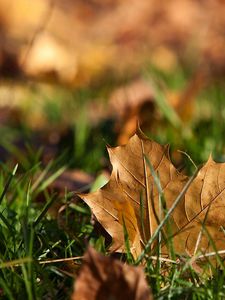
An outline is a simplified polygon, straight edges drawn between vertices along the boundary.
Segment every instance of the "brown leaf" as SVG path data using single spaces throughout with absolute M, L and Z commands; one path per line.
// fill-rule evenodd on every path
M 75 291 L 72 296 L 72 300 L 100 300 L 113 299 L 122 300 L 126 299 L 133 300 L 148 300 L 152 299 L 149 288 L 145 280 L 143 268 L 126 265 L 119 261 L 110 257 L 106 257 L 96 252 L 93 248 L 89 247 L 84 257 L 83 265 L 79 276 L 75 284 Z
M 155 110 L 154 95 L 153 90 L 148 82 L 142 79 L 137 79 L 126 85 L 115 90 L 110 97 L 109 105 L 109 109 L 111 113 L 115 117 L 116 121 L 116 130 L 119 134 L 118 141 L 119 145 L 126 144 L 131 136 L 135 133 L 137 120 L 139 120 L 141 128 L 146 128 L 150 129 L 155 122 L 154 122 L 157 117 Z
M 115 130 L 119 133 L 118 140 L 118 144 L 121 145 L 126 144 L 131 136 L 136 132 L 136 125 L 138 120 L 140 127 L 147 131 L 152 132 L 159 126 L 160 115 L 157 109 L 155 100 L 157 96 L 157 91 L 153 88 L 151 83 L 143 79 L 136 79 L 128 84 L 117 89 L 111 95 L 109 103 L 109 110 L 111 114 L 116 120 Z M 176 112 L 180 120 L 184 124 L 190 121 L 194 115 L 196 96 L 203 86 L 207 82 L 206 73 L 201 70 L 198 70 L 187 84 L 186 87 L 178 91 L 165 90 L 164 93 L 165 100 Z M 161 86 L 159 90 L 162 90 Z
M 120 147 L 108 148 L 108 150 L 113 169 L 110 180 L 103 188 L 94 193 L 79 195 L 90 207 L 100 223 L 113 238 L 113 244 L 111 250 L 124 251 L 124 237 L 123 218 L 130 240 L 131 251 L 135 257 L 137 257 L 146 241 L 150 238 L 157 227 L 158 223 L 151 203 L 151 197 L 153 198 L 154 208 L 160 220 L 159 204 L 159 193 L 144 156 L 149 158 L 154 169 L 157 173 L 160 179 L 162 188 L 167 202 L 167 207 L 169 208 L 187 181 L 187 177 L 179 173 L 172 164 L 169 159 L 167 146 L 162 146 L 148 139 L 139 131 L 130 139 L 128 144 Z M 140 199 L 143 198 L 143 218 L 144 228 L 142 228 Z
M 158 189 L 145 158 L 147 156 L 154 169 L 154 172 L 158 175 L 165 199 L 167 208 L 170 208 L 176 198 L 181 192 L 188 179 L 188 178 L 177 171 L 169 159 L 167 146 L 162 146 L 147 138 L 138 130 L 136 134 L 130 139 L 127 145 L 108 149 L 109 154 L 113 169 L 110 180 L 104 187 L 97 192 L 80 196 L 90 207 L 100 223 L 113 238 L 112 251 L 125 251 L 124 238 L 124 223 L 127 230 L 132 254 L 136 257 L 139 255 L 145 243 L 154 233 L 158 225 L 159 220 L 163 218 L 163 215 L 159 208 L 159 194 Z M 175 253 L 182 254 L 194 255 L 199 249 L 203 254 L 216 251 L 210 240 L 210 235 L 217 250 L 223 250 L 225 247 L 225 240 L 223 227 L 225 223 L 224 211 L 225 207 L 224 197 L 225 185 L 225 163 L 215 163 L 210 156 L 208 161 L 200 170 L 181 200 L 176 207 L 171 216 L 171 228 Z M 162 247 L 162 253 L 168 253 L 166 247 Z M 141 209 L 143 204 L 143 217 L 141 214 Z M 142 199 L 142 205 L 139 199 Z

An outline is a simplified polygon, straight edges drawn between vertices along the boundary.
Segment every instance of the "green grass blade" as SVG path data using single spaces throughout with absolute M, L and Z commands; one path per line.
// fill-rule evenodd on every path
M 33 224 L 33 227 L 36 227 L 40 222 L 46 214 L 49 209 L 56 199 L 57 197 L 56 193 L 55 195 L 51 196 L 53 197 L 51 198 L 50 199 L 45 205 L 43 209 L 39 215 L 36 219 Z
M 125 246 L 126 250 L 127 258 L 128 263 L 133 263 L 134 261 L 130 248 L 129 236 L 126 226 L 125 221 L 123 216 L 122 218 L 123 223 L 124 237 Z
M 0 197 L 0 205 L 9 187 L 12 180 L 15 175 L 18 168 L 18 164 L 16 164 L 16 165 L 13 170 L 13 171 L 8 178 L 5 185 L 2 193 Z
M 135 265 L 139 265 L 145 256 L 149 249 L 152 243 L 158 235 L 174 210 L 179 202 L 180 202 L 184 195 L 187 191 L 191 184 L 195 178 L 198 172 L 198 169 L 194 174 L 188 181 L 184 187 L 181 192 L 175 200 L 173 204 L 168 211 L 164 218 L 161 222 L 152 236 L 147 243 L 145 248 L 142 252 L 138 258 L 135 263 Z
M 11 288 L 6 284 L 5 280 L 2 280 L 4 279 L 0 277 L 0 286 L 2 286 L 4 292 L 7 296 L 9 300 L 16 300 L 16 298 L 14 298 L 13 293 L 12 295 Z
M 170 105 L 165 96 L 165 94 L 162 89 L 158 86 L 157 82 L 152 80 L 148 78 L 148 80 L 153 88 L 155 93 L 155 101 L 158 106 L 160 110 L 168 121 L 176 128 L 180 128 L 182 124 L 180 119 L 179 117 L 171 105 Z
M 67 167 L 65 166 L 64 166 L 60 168 L 53 174 L 40 185 L 38 189 L 38 192 L 40 192 L 44 190 L 52 183 L 65 171 Z

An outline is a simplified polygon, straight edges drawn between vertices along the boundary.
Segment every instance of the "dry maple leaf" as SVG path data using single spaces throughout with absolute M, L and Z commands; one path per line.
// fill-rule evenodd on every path
M 89 247 L 84 257 L 84 262 L 79 276 L 75 284 L 75 291 L 72 296 L 72 300 L 98 300 L 113 299 L 122 300 L 126 299 L 133 300 L 151 300 L 152 298 L 149 288 L 145 279 L 143 268 L 126 265 L 119 261 L 110 257 L 106 257 L 96 252 L 93 248 Z
M 130 139 L 127 145 L 117 147 L 113 148 L 109 147 L 108 150 L 113 169 L 109 182 L 101 189 L 96 192 L 88 194 L 81 194 L 80 196 L 90 207 L 98 220 L 106 230 L 113 237 L 112 251 L 124 251 L 124 228 L 123 223 L 124 221 L 129 237 L 132 254 L 136 257 L 140 254 L 141 250 L 145 243 L 152 235 L 158 225 L 158 219 L 160 219 L 159 202 L 159 193 L 153 177 L 147 164 L 145 157 L 148 157 L 155 171 L 158 175 L 160 179 L 161 185 L 167 204 L 167 208 L 169 208 L 184 186 L 188 178 L 177 171 L 170 161 L 168 153 L 168 146 L 162 146 L 144 136 L 140 130 Z M 152 201 L 153 200 L 155 213 L 153 210 Z M 141 217 L 141 208 L 143 208 L 143 214 Z M 139 204 L 142 198 L 142 205 Z
M 113 168 L 110 180 L 103 188 L 93 193 L 79 195 L 89 206 L 97 219 L 113 238 L 112 251 L 125 251 L 124 236 L 124 223 L 127 230 L 132 254 L 136 257 L 140 254 L 146 242 L 154 233 L 162 216 L 162 212 L 159 208 L 159 190 L 151 173 L 146 158 L 148 158 L 155 172 L 159 177 L 167 208 L 169 209 L 188 181 L 187 177 L 178 172 L 170 161 L 168 154 L 168 147 L 160 145 L 144 136 L 140 130 L 130 139 L 127 145 L 111 148 L 107 148 Z M 200 170 L 181 200 L 176 207 L 170 217 L 174 249 L 177 254 L 195 255 L 199 249 L 204 254 L 217 250 L 225 250 L 224 230 L 225 218 L 224 214 L 225 204 L 224 198 L 225 184 L 225 163 L 217 163 L 210 157 L 208 161 Z M 163 247 L 163 253 L 168 253 L 167 248 Z M 214 245 L 209 240 L 213 240 Z

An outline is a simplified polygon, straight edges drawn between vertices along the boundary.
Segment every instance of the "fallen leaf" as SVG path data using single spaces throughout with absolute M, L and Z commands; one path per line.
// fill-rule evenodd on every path
M 153 87 L 151 82 L 143 79 L 137 79 L 117 89 L 111 94 L 109 102 L 109 111 L 112 117 L 116 120 L 115 125 L 115 131 L 119 133 L 117 141 L 119 145 L 126 144 L 131 136 L 135 133 L 137 121 L 138 120 L 140 127 L 147 131 L 152 132 L 159 126 L 160 115 L 156 105 L 158 94 L 158 86 Z M 162 94 L 162 87 L 160 87 L 160 92 L 165 99 L 166 104 L 168 103 L 171 108 L 175 111 L 182 125 L 184 125 L 192 120 L 194 114 L 195 108 L 196 97 L 198 93 L 207 82 L 206 73 L 201 70 L 195 73 L 191 79 L 187 82 L 186 87 L 178 91 L 165 90 Z M 161 119 L 161 125 L 163 125 L 162 118 Z
M 96 192 L 88 194 L 81 194 L 80 196 L 90 207 L 100 223 L 113 238 L 112 251 L 124 251 L 124 237 L 123 218 L 129 235 L 131 250 L 132 254 L 137 257 L 145 243 L 152 235 L 158 225 L 158 221 L 154 214 L 151 202 L 151 194 L 154 200 L 155 210 L 159 216 L 159 193 L 144 156 L 149 158 L 154 169 L 158 173 L 167 203 L 169 209 L 187 181 L 187 177 L 177 171 L 170 161 L 168 154 L 168 147 L 160 145 L 144 136 L 139 130 L 137 133 L 130 139 L 128 144 L 123 146 L 108 149 L 109 154 L 113 169 L 109 182 L 101 189 Z M 143 218 L 144 228 L 142 228 L 140 198 L 142 198 L 143 204 Z
M 75 54 L 70 53 L 68 49 L 64 46 L 59 43 L 49 34 L 44 33 L 39 37 L 37 37 L 29 53 L 29 56 L 24 67 L 24 72 L 28 74 L 32 77 L 34 77 L 38 75 L 40 79 L 51 80 L 51 76 L 55 79 L 58 75 L 59 82 L 71 82 L 75 77 L 77 73 L 77 59 Z M 22 53 L 22 58 L 26 55 Z M 23 50 L 26 54 L 27 49 Z
M 155 110 L 154 95 L 153 90 L 148 82 L 142 79 L 137 79 L 124 86 L 120 87 L 113 92 L 110 97 L 109 104 L 109 110 L 113 116 L 116 120 L 116 126 L 115 130 L 119 133 L 118 140 L 118 144 L 121 145 L 126 144 L 130 137 L 135 133 L 137 121 L 138 119 L 140 124 L 141 128 L 146 128 L 150 129 L 153 124 L 155 119 L 157 119 L 157 114 Z
M 132 254 L 137 257 L 148 239 L 152 236 L 156 229 L 159 221 L 163 218 L 163 214 L 159 207 L 159 191 L 146 160 L 147 157 L 159 179 L 164 196 L 167 208 L 171 207 L 177 197 L 181 192 L 187 182 L 188 178 L 177 171 L 169 159 L 168 146 L 162 146 L 150 140 L 139 131 L 130 139 L 127 145 L 111 148 L 107 148 L 113 168 L 109 182 L 97 192 L 79 195 L 89 206 L 100 223 L 113 238 L 111 250 L 120 252 L 125 251 L 124 236 L 124 223 L 127 230 Z M 217 163 L 210 157 L 207 163 L 202 167 L 170 217 L 174 249 L 177 254 L 192 256 L 199 251 L 204 254 L 219 250 L 224 250 L 225 244 L 224 231 L 223 227 L 225 222 L 224 212 L 225 206 L 224 198 L 225 184 L 224 178 L 225 174 L 225 163 Z M 168 254 L 166 247 L 162 247 L 162 253 Z M 143 215 L 140 213 L 143 208 Z
M 133 300 L 148 300 L 153 299 L 151 295 L 150 290 L 145 279 L 144 273 L 142 267 L 135 267 L 127 265 L 115 259 L 108 257 L 106 257 L 96 252 L 93 248 L 89 247 L 84 257 L 83 265 L 79 276 L 75 283 L 75 291 L 72 296 L 71 300 L 104 300 L 109 299 L 122 300 L 126 299 Z

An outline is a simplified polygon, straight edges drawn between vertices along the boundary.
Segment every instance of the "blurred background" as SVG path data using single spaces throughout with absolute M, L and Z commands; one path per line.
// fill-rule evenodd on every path
M 171 159 L 178 169 L 188 175 L 193 174 L 197 166 L 206 162 L 211 154 L 217 162 L 225 162 L 225 0 L 28 0 L 0 0 L 0 299 L 40 299 L 69 299 L 81 262 L 74 258 L 81 258 L 88 243 L 100 252 L 107 253 L 111 239 L 76 193 L 95 191 L 108 181 L 111 170 L 106 145 L 116 146 L 126 144 L 137 128 L 137 123 L 148 137 L 160 143 L 171 145 Z M 185 260 L 178 258 L 181 263 L 178 269 L 171 268 L 171 274 L 166 261 L 160 276 L 160 264 L 150 264 L 147 276 L 156 299 L 180 299 L 189 297 L 198 290 L 195 298 L 202 299 L 206 294 L 210 297 L 216 291 L 223 294 L 223 277 L 212 268 L 214 281 L 204 281 L 209 277 L 198 277 L 186 267 Z M 127 262 L 132 262 L 127 254 Z
M 134 133 L 138 122 L 142 130 L 151 138 L 161 143 L 171 143 L 173 161 L 182 170 L 186 165 L 186 172 L 190 173 L 199 164 L 207 160 L 210 153 L 219 161 L 224 161 L 225 149 L 224 135 L 225 131 L 224 83 L 225 67 L 225 2 L 221 0 L 174 0 L 170 1 L 144 0 L 35 0 L 0 0 L 0 160 L 14 166 L 17 161 L 25 171 L 41 161 L 44 167 L 52 160 L 60 159 L 60 165 L 65 164 L 70 168 L 96 175 L 102 170 L 108 170 L 109 164 L 105 148 L 106 144 L 114 145 L 125 144 Z M 179 148 L 182 152 L 172 151 Z

